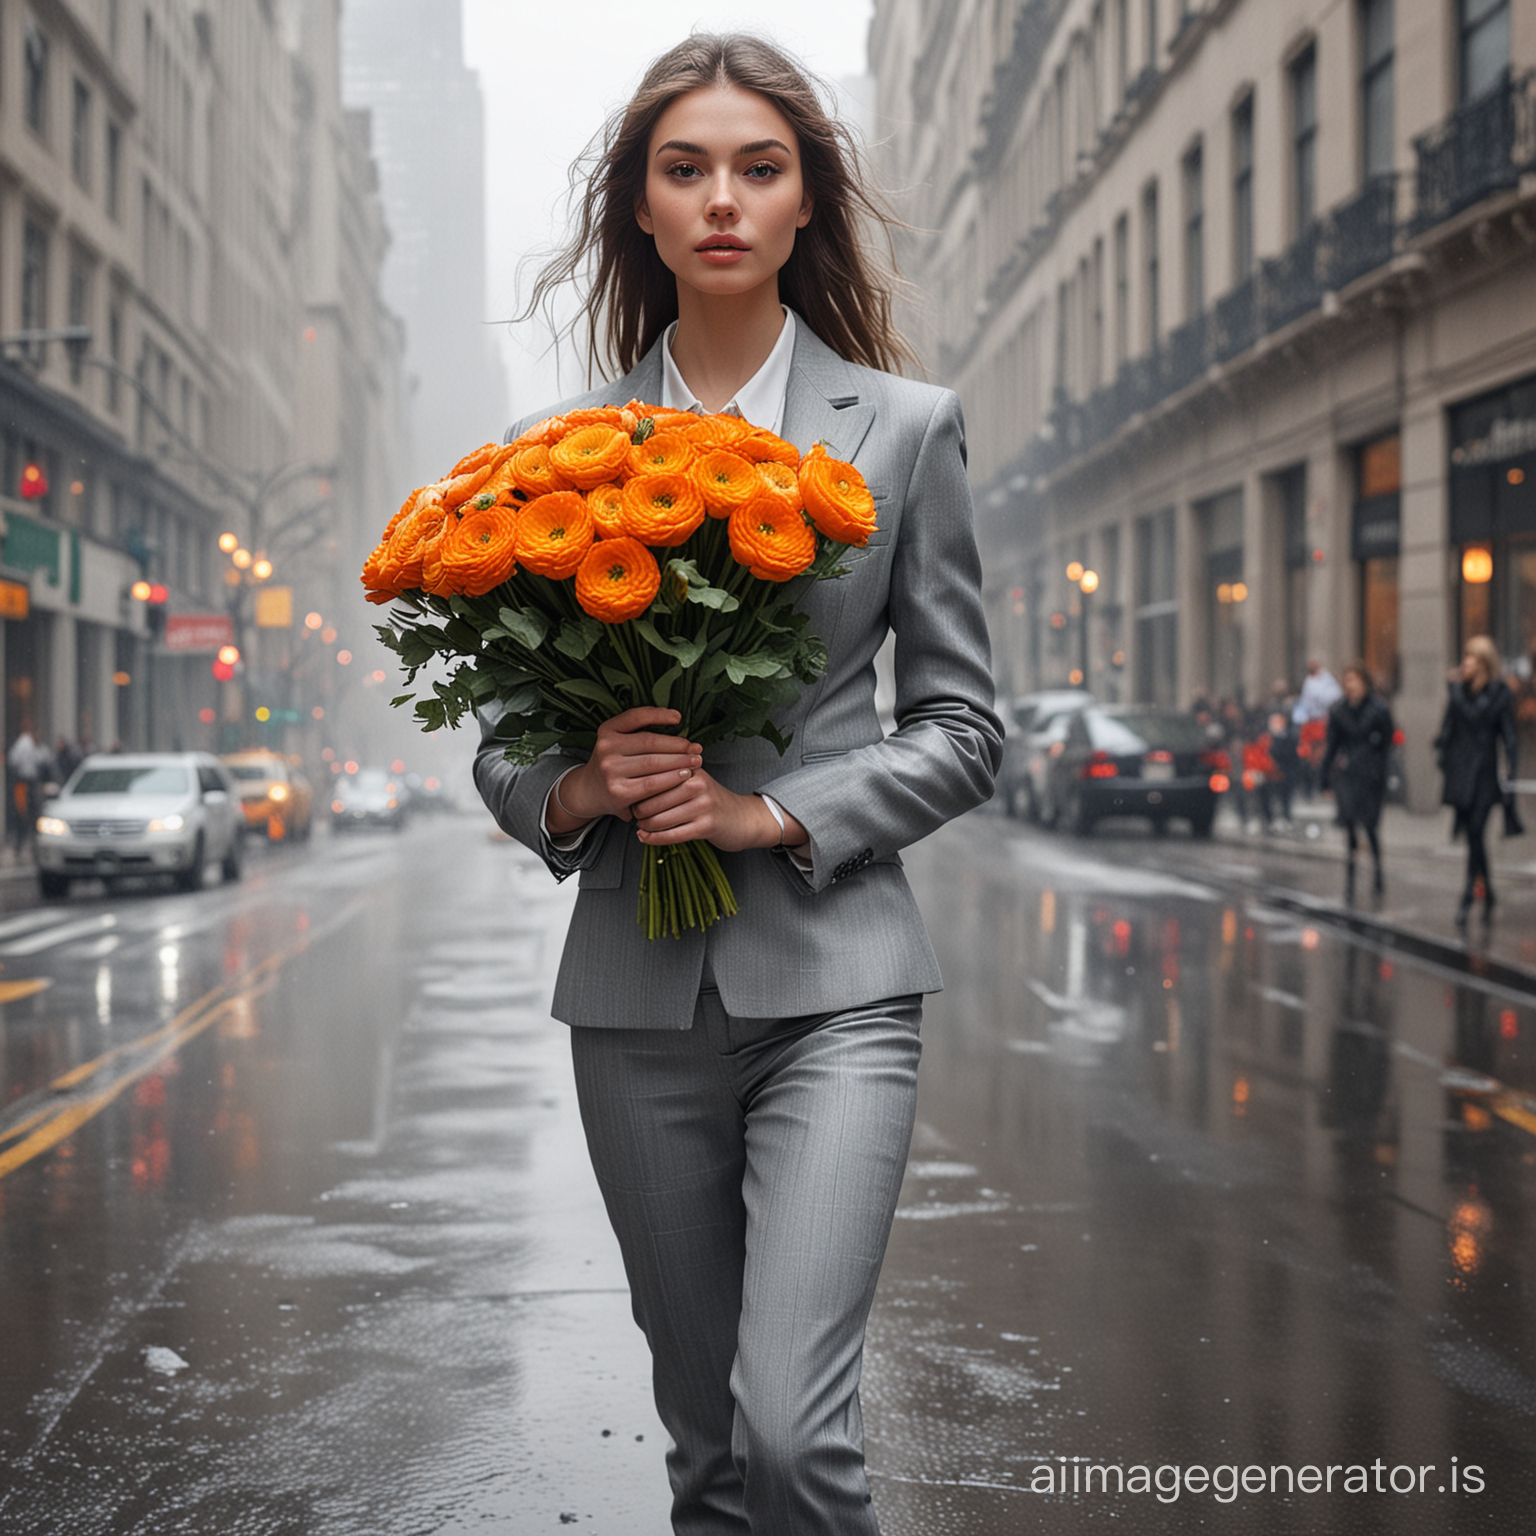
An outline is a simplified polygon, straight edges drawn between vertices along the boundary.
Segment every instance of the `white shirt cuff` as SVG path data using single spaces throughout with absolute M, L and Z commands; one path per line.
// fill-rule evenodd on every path
M 553 834 L 549 829 L 547 817 L 550 801 L 566 777 L 582 765 L 576 764 L 559 776 L 552 786 L 541 813 L 540 828 L 543 835 L 554 849 L 563 852 L 570 852 L 579 849 L 596 823 L 595 818 L 571 833 L 560 835 Z
M 795 868 L 806 875 L 813 871 L 813 862 L 805 852 L 786 846 L 783 850 Z M 782 826 L 783 808 L 771 797 L 759 792 L 761 800 L 778 813 Z

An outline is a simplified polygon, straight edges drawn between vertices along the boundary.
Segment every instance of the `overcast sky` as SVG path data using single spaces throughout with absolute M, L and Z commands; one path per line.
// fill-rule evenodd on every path
M 553 0 L 463 0 L 467 61 L 480 75 L 486 113 L 487 153 L 488 299 L 493 316 L 514 314 L 531 278 L 518 272 L 526 254 L 548 248 L 558 231 L 569 166 L 612 108 L 625 102 L 650 60 L 697 28 L 755 31 L 784 45 L 818 74 L 833 79 L 865 73 L 866 37 L 874 0 L 780 0 L 757 4 L 726 0 L 709 7 L 696 0 L 586 1 L 577 5 Z M 568 363 L 557 381 L 553 361 L 546 356 L 547 330 L 530 323 L 505 339 L 513 418 L 584 388 L 584 381 Z

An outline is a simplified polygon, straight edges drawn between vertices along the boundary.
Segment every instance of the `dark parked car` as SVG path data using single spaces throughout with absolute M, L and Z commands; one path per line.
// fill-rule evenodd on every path
M 337 830 L 352 826 L 386 826 L 397 830 L 403 825 L 405 814 L 405 797 L 399 784 L 382 769 L 363 769 L 355 775 L 341 777 L 333 786 L 333 794 L 330 805 L 333 829 Z
M 1064 718 L 1092 702 L 1092 695 L 1083 690 L 1051 690 L 1018 697 L 1011 706 L 998 781 L 998 793 L 1008 814 L 1040 819 L 1045 756 L 1053 739 L 1059 739 L 1064 726 Z
M 1148 705 L 1091 706 L 1078 710 L 1068 721 L 1060 752 L 1050 758 L 1047 795 L 1067 830 L 1088 834 L 1101 818 L 1124 816 L 1147 817 L 1160 834 L 1174 818 L 1186 820 L 1196 838 L 1210 836 L 1220 793 L 1227 783 L 1220 757 L 1210 746 L 1200 726 L 1185 712 Z

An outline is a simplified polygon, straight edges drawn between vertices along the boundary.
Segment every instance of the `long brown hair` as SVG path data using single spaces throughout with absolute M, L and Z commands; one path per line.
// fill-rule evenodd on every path
M 597 373 L 605 363 L 629 372 L 678 315 L 676 280 L 635 218 L 636 201 L 644 190 L 650 135 L 663 110 L 680 95 L 705 86 L 734 86 L 755 91 L 779 109 L 797 133 L 806 189 L 814 198 L 813 213 L 779 275 L 780 295 L 836 353 L 854 362 L 889 370 L 917 358 L 891 319 L 894 258 L 878 263 L 868 248 L 864 229 L 879 229 L 889 239 L 899 222 L 863 183 L 860 152 L 850 130 L 828 113 L 808 72 L 773 44 L 751 35 L 695 33 L 652 63 L 632 100 L 611 117 L 570 171 L 575 230 L 539 273 L 523 319 L 541 307 L 551 313 L 554 291 L 565 282 L 583 282 L 589 371 Z

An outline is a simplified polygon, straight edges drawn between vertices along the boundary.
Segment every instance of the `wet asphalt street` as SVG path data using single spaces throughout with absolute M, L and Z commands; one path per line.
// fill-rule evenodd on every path
M 950 985 L 928 1003 L 918 1134 L 871 1330 L 863 1393 L 872 1487 L 888 1536 L 992 1536 L 1033 1531 L 1524 1532 L 1536 1507 L 1536 1116 L 1536 1001 L 1489 979 L 1450 972 L 1277 905 L 1223 877 L 1220 850 L 1127 834 L 1074 843 L 977 814 L 908 855 Z M 12 881 L 0 939 L 0 1532 L 283 1536 L 584 1530 L 598 1536 L 665 1536 L 667 1497 L 647 1368 L 576 1124 L 565 1037 L 545 1009 L 573 892 L 470 815 L 253 855 L 240 887 L 93 894 L 41 909 Z

